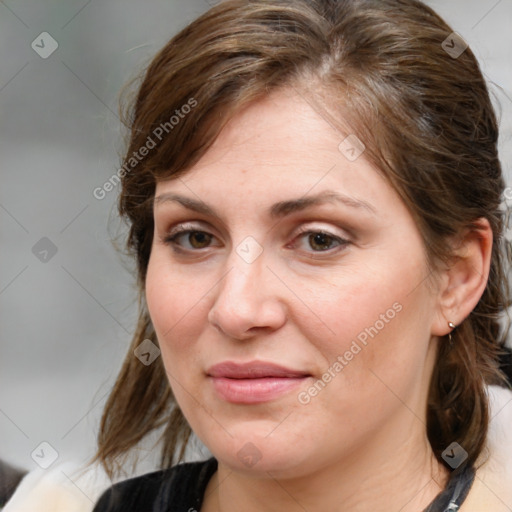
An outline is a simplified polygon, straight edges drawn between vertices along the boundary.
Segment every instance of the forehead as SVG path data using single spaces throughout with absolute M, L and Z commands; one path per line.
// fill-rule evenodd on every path
M 167 180 L 157 183 L 157 195 L 170 191 L 194 195 L 199 199 L 215 197 L 218 204 L 240 200 L 252 200 L 258 196 L 261 205 L 291 197 L 301 197 L 326 191 L 337 192 L 379 204 L 398 197 L 387 182 L 364 157 L 364 152 L 358 156 L 361 148 L 355 136 L 337 129 L 302 97 L 290 90 L 280 90 L 251 105 L 231 119 L 220 133 L 213 145 L 192 168 L 178 179 Z M 352 154 L 346 151 L 352 144 L 353 148 Z

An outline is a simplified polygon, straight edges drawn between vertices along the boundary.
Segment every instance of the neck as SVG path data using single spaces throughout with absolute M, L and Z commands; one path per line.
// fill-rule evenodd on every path
M 369 510 L 376 512 L 388 512 L 395 509 L 404 512 L 421 512 L 447 484 L 448 471 L 437 461 L 425 436 L 418 427 L 418 418 L 411 418 L 408 429 L 401 429 L 401 435 L 393 435 L 385 428 L 364 445 L 363 449 L 355 451 L 342 460 L 302 476 L 291 477 L 268 473 L 253 476 L 234 471 L 219 461 L 218 469 L 208 484 L 201 512 L 232 512 L 242 510 L 246 512 L 280 512 L 284 510 L 295 512 L 330 510 L 342 510 L 346 512 Z M 394 443 L 385 445 L 383 439 L 395 439 Z M 413 425 L 417 431 L 412 435 Z

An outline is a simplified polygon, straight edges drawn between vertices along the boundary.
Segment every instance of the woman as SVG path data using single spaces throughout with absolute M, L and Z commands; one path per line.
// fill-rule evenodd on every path
M 505 504 L 506 481 L 493 489 L 494 503 L 480 484 L 478 472 L 486 458 L 485 442 L 489 418 L 486 385 L 506 383 L 498 364 L 506 335 L 498 320 L 509 303 L 503 246 L 502 175 L 496 147 L 498 130 L 485 82 L 472 51 L 433 10 L 415 0 L 262 0 L 229 0 L 213 8 L 174 37 L 149 66 L 129 116 L 130 142 L 119 176 L 122 180 L 120 212 L 130 225 L 128 244 L 137 261 L 141 303 L 138 330 L 103 415 L 97 457 L 113 476 L 121 458 L 150 432 L 163 426 L 162 470 L 117 484 L 102 496 L 94 511 L 132 510 L 221 512 L 286 510 L 445 511 L 497 510 Z M 183 458 L 192 430 L 214 455 L 208 461 L 170 466 Z

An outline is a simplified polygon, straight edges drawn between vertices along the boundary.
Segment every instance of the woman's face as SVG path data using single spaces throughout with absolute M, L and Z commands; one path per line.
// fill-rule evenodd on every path
M 434 359 L 433 327 L 437 312 L 437 298 L 427 284 L 428 272 L 422 240 L 411 216 L 397 194 L 366 160 L 353 138 L 336 132 L 308 103 L 288 91 L 279 91 L 244 111 L 230 122 L 204 157 L 182 178 L 158 182 L 154 207 L 155 233 L 146 281 L 147 302 L 173 393 L 192 428 L 219 461 L 237 470 L 271 472 L 275 475 L 298 475 L 347 460 L 378 465 L 412 438 L 425 440 L 425 403 Z

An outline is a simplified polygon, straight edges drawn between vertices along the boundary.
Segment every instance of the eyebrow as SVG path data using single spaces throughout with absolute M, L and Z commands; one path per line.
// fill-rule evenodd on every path
M 349 207 L 366 210 L 373 215 L 378 215 L 375 207 L 365 201 L 342 194 L 330 191 L 325 191 L 316 195 L 304 197 L 278 202 L 272 205 L 268 210 L 268 215 L 273 219 L 282 218 L 293 213 L 299 212 L 313 206 L 322 205 L 326 203 L 341 203 Z M 219 217 L 215 210 L 204 202 L 193 198 L 170 192 L 161 194 L 155 198 L 154 203 L 157 205 L 169 202 L 176 202 L 188 209 L 208 216 Z

